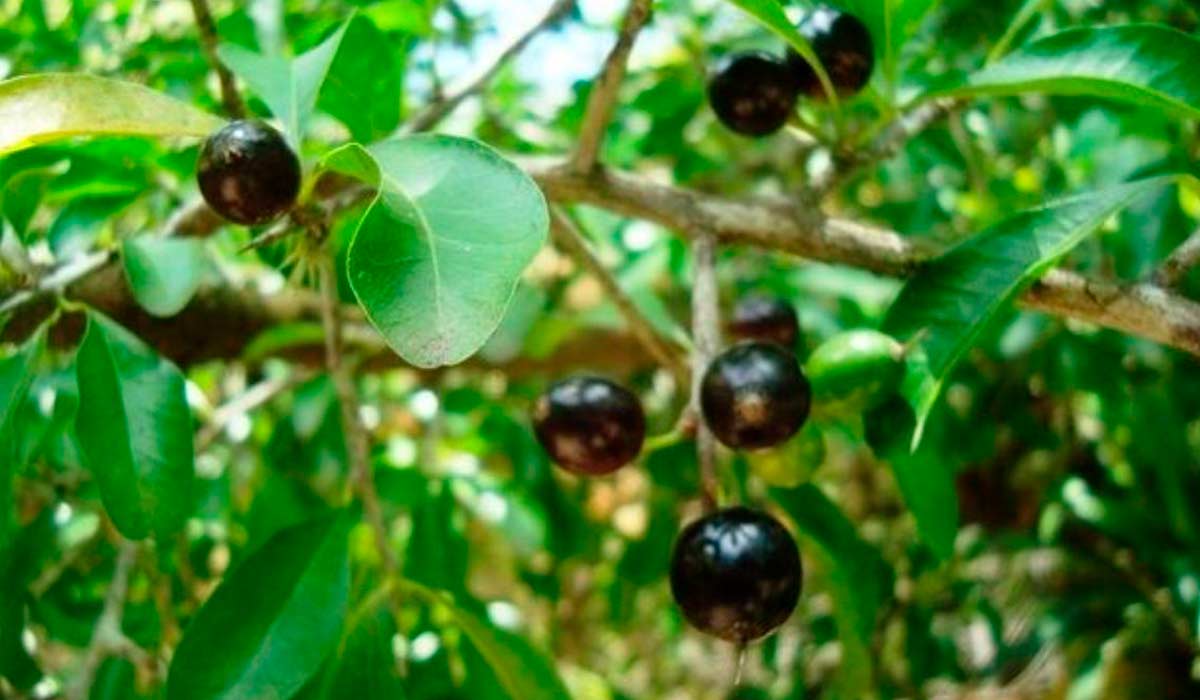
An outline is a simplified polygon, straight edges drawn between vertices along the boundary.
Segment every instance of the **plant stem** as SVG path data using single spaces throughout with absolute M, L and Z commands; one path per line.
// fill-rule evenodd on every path
M 235 78 L 230 70 L 220 59 L 218 53 L 219 38 L 214 20 L 207 0 L 190 0 L 200 38 L 202 49 L 208 62 L 216 74 L 220 85 L 223 106 L 228 116 L 235 119 L 244 118 L 247 113 L 245 105 L 237 89 Z
M 719 313 L 719 293 L 716 272 L 716 239 L 710 232 L 698 232 L 693 247 L 694 260 L 693 299 L 692 307 L 694 352 L 693 357 L 692 412 L 697 418 L 696 433 L 697 451 L 703 500 L 707 512 L 715 511 L 719 504 L 719 481 L 717 475 L 717 448 L 715 438 L 701 418 L 700 397 L 702 378 L 707 367 L 719 351 L 721 340 Z

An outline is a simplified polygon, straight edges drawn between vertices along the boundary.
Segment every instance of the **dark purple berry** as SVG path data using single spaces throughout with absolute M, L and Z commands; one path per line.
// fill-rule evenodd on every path
M 773 447 L 786 441 L 798 431 L 808 417 L 811 403 L 811 388 L 793 353 L 773 343 L 749 342 L 736 345 L 714 359 L 703 376 L 701 387 L 701 407 L 706 424 L 721 443 L 733 449 L 757 449 Z
M 755 340 L 775 343 L 789 349 L 795 348 L 800 335 L 799 320 L 794 306 L 785 299 L 765 296 L 750 296 L 740 300 L 735 307 L 729 325 L 730 334 L 738 340 Z
M 782 128 L 787 122 L 794 109 L 797 96 L 797 87 L 786 63 L 769 54 L 753 52 L 737 54 L 722 65 L 710 82 L 708 90 L 710 104 L 720 121 L 731 130 L 742 135 L 756 137 L 772 134 Z
M 291 209 L 295 202 L 301 186 L 301 165 L 296 154 L 278 131 L 263 122 L 255 120 L 233 121 L 211 136 L 204 144 L 200 154 L 197 172 L 199 187 L 208 205 L 221 216 L 235 223 L 251 226 L 269 223 Z
M 640 453 L 645 435 L 645 417 L 640 401 L 632 392 L 608 380 L 594 377 L 574 377 L 555 383 L 536 402 L 533 412 L 533 422 L 538 440 L 554 462 L 575 474 L 596 476 L 609 474 L 633 461 Z
M 802 565 L 797 546 L 789 532 L 770 515 L 737 506 L 708 515 L 686 527 L 676 542 L 670 569 L 670 580 L 673 596 L 688 621 L 703 632 L 737 644 L 745 644 L 770 634 L 788 619 L 797 605 L 802 587 Z
M 798 30 L 809 42 L 840 97 L 850 97 L 860 92 L 869 82 L 874 66 L 874 50 L 872 38 L 866 25 L 855 16 L 828 6 L 819 6 L 803 18 Z M 796 52 L 789 50 L 788 63 L 800 93 L 815 99 L 823 99 L 827 96 L 812 67 Z

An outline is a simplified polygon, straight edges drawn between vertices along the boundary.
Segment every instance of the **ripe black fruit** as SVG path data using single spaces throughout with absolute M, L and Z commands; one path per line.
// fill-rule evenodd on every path
M 635 459 L 641 451 L 646 429 L 644 413 L 639 399 L 628 390 L 605 379 L 593 377 L 574 377 L 553 384 L 534 406 L 533 418 L 536 436 L 553 461 L 569 471 L 583 475 L 604 475 L 615 471 Z
M 857 17 L 828 6 L 819 6 L 803 18 L 798 31 L 808 40 L 840 97 L 848 97 L 857 94 L 868 83 L 874 67 L 874 48 L 869 28 Z M 788 62 L 800 92 L 816 99 L 823 99 L 825 95 L 823 88 L 812 67 L 797 52 L 789 51 Z
M 792 304 L 782 298 L 762 296 L 751 296 L 740 300 L 734 309 L 729 326 L 731 334 L 739 340 L 756 340 L 775 343 L 789 349 L 795 348 L 800 335 L 799 320 L 795 309 Z
M 802 567 L 797 546 L 788 531 L 772 516 L 737 506 L 709 515 L 689 525 L 677 539 L 671 564 L 670 581 L 673 595 L 688 621 L 700 630 L 730 642 L 744 644 L 769 634 L 785 622 L 796 607 L 802 587 Z
M 701 407 L 706 423 L 718 440 L 729 447 L 737 449 L 755 449 L 772 447 L 784 442 L 797 432 L 808 417 L 811 403 L 811 388 L 792 353 L 773 343 L 750 342 L 737 345 L 717 357 L 706 370 L 701 387 Z
M 262 225 L 276 219 L 292 207 L 299 193 L 301 182 L 301 166 L 297 156 L 280 133 L 260 120 L 233 121 L 211 136 L 205 143 L 201 151 L 197 170 L 200 189 L 209 206 L 226 219 L 244 225 Z
M 716 72 L 710 83 L 708 91 L 710 104 L 720 121 L 732 131 L 747 136 L 763 136 L 776 132 L 785 125 L 795 106 L 798 89 L 788 65 L 772 55 L 758 52 L 736 54 Z

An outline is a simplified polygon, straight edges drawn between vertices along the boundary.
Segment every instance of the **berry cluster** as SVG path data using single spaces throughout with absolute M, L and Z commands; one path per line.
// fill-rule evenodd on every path
M 716 72 L 709 85 L 709 101 L 716 115 L 730 130 L 746 136 L 757 137 L 774 133 L 786 124 L 801 95 L 817 101 L 825 99 L 826 92 L 813 67 L 794 50 L 789 49 L 783 58 L 764 52 L 743 52 L 730 57 Z M 808 41 L 840 98 L 855 95 L 867 85 L 874 67 L 874 50 L 871 35 L 865 24 L 855 16 L 828 6 L 819 6 L 804 17 L 798 27 L 799 33 Z

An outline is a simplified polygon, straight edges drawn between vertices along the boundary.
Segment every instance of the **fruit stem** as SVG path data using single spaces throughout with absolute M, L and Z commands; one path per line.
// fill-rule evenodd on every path
M 705 231 L 698 234 L 693 245 L 694 264 L 693 291 L 693 326 L 692 331 L 694 344 L 693 361 L 692 405 L 690 409 L 696 416 L 700 416 L 700 392 L 704 371 L 719 351 L 721 340 L 719 312 L 719 292 L 716 271 L 716 239 L 710 232 Z M 702 420 L 698 420 L 696 434 L 698 460 L 703 501 L 707 512 L 715 512 L 719 503 L 719 481 L 717 475 L 717 448 L 714 436 Z
M 739 643 L 736 647 L 736 662 L 733 683 L 735 688 L 741 684 L 744 670 L 747 653 L 747 645 L 744 643 Z
M 231 71 L 221 60 L 218 53 L 219 38 L 213 16 L 206 0 L 190 0 L 204 55 L 218 78 L 222 96 L 222 104 L 228 116 L 234 119 L 244 118 L 247 112 L 245 105 L 237 89 L 235 78 Z

